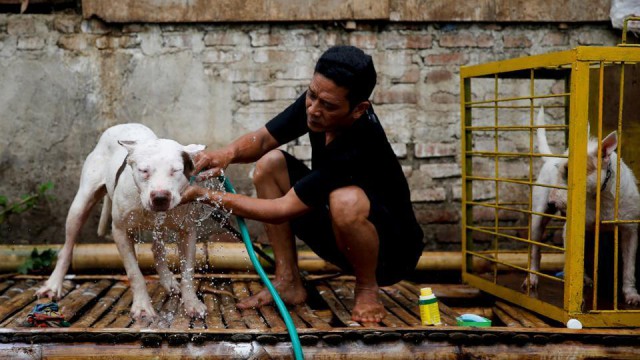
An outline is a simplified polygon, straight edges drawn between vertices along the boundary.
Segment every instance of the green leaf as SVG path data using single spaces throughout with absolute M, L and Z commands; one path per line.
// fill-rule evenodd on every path
M 8 198 L 6 196 L 2 195 L 0 195 L 0 206 L 6 207 L 6 206 L 8 203 Z
M 42 184 L 41 184 L 38 189 L 39 193 L 44 193 L 49 190 L 53 189 L 54 186 L 52 182 L 50 181 L 47 182 Z

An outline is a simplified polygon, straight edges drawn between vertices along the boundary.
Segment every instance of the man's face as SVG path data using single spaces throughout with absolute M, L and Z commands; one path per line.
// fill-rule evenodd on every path
M 353 111 L 351 111 L 347 97 L 348 89 L 337 85 L 333 81 L 318 73 L 315 73 L 309 86 L 306 96 L 307 126 L 314 132 L 331 132 L 351 125 L 359 116 Z

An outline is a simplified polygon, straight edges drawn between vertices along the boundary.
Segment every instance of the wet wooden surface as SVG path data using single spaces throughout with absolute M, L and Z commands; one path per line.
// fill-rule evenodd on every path
M 179 295 L 172 295 L 159 285 L 156 277 L 147 277 L 147 288 L 158 317 L 154 319 L 135 321 L 128 315 L 133 297 L 126 276 L 90 276 L 76 276 L 65 281 L 63 297 L 57 302 L 71 328 L 119 329 L 161 329 L 184 330 L 194 329 L 205 330 L 211 329 L 239 332 L 246 330 L 258 330 L 268 332 L 283 332 L 287 329 L 276 307 L 271 305 L 256 309 L 239 310 L 236 306 L 237 302 L 262 290 L 263 286 L 258 277 L 253 275 L 203 276 L 196 279 L 198 294 L 207 307 L 207 316 L 202 319 L 192 319 L 183 314 Z M 351 319 L 351 310 L 354 304 L 354 279 L 348 275 L 334 278 L 311 277 L 308 286 L 309 298 L 305 304 L 289 307 L 289 311 L 297 328 L 323 331 L 338 328 L 421 328 L 418 304 L 419 289 L 426 285 L 404 281 L 381 289 L 380 298 L 387 311 L 386 317 L 379 323 L 359 323 Z M 453 284 L 430 284 L 438 298 L 443 325 L 454 326 L 460 313 L 457 309 L 492 318 L 496 325 L 526 326 L 531 327 L 534 322 L 539 325 L 552 326 L 530 313 L 526 316 L 520 316 L 525 310 L 505 310 L 506 305 L 496 306 L 491 298 L 468 286 Z M 0 328 L 22 328 L 27 315 L 37 303 L 46 303 L 49 299 L 35 299 L 35 292 L 45 281 L 45 277 L 14 276 L 0 280 Z M 501 323 L 501 312 L 509 313 L 519 320 Z
M 28 276 L 0 276 L 0 358 L 71 359 L 102 358 L 134 359 L 145 358 L 186 358 L 203 355 L 213 358 L 250 358 L 255 359 L 292 358 L 290 338 L 279 312 L 274 306 L 243 310 L 236 309 L 236 301 L 261 291 L 262 285 L 257 276 L 250 274 L 231 275 L 198 275 L 196 281 L 199 296 L 208 308 L 204 319 L 191 319 L 181 311 L 180 296 L 171 295 L 159 285 L 156 277 L 147 277 L 147 289 L 159 316 L 155 319 L 135 321 L 129 316 L 132 294 L 125 276 L 78 275 L 65 280 L 62 299 L 58 303 L 71 326 L 64 328 L 32 328 L 23 326 L 27 316 L 36 304 L 48 301 L 34 298 L 35 292 L 47 278 Z M 387 311 L 387 316 L 379 323 L 359 323 L 351 320 L 355 279 L 347 276 L 335 277 L 313 275 L 308 277 L 309 298 L 306 303 L 288 308 L 299 335 L 306 359 L 336 359 L 351 358 L 356 355 L 362 359 L 452 358 L 485 357 L 508 354 L 513 359 L 540 357 L 550 354 L 578 359 L 595 358 L 640 358 L 640 329 L 594 329 L 572 330 L 514 305 L 497 300 L 469 286 L 457 284 L 429 284 L 438 298 L 443 325 L 439 326 L 421 326 L 418 305 L 419 288 L 427 285 L 405 281 L 381 289 L 380 298 Z M 463 313 L 472 313 L 490 318 L 493 323 L 491 328 L 457 327 L 455 318 Z

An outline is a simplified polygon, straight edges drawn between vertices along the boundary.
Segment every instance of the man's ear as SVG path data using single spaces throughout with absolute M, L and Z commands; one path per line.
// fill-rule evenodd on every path
M 370 106 L 371 105 L 369 101 L 367 100 L 360 103 L 355 106 L 352 112 L 354 119 L 359 119 L 367 110 Z

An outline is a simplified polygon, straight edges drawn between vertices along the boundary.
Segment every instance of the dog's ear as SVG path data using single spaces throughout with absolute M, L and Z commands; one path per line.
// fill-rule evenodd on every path
M 190 155 L 190 156 L 194 156 L 197 153 L 205 149 L 206 147 L 205 145 L 199 144 L 188 144 L 190 145 L 183 146 L 183 151 Z
M 137 142 L 135 141 L 123 140 L 118 140 L 118 143 L 122 146 L 127 150 L 130 155 L 137 145 Z
M 602 148 L 601 146 L 602 154 L 602 158 L 608 160 L 610 157 L 611 153 L 613 153 L 617 148 L 618 141 L 617 137 L 617 133 L 614 131 L 602 140 Z
M 193 156 L 197 153 L 205 149 L 206 147 L 205 145 L 197 144 L 192 144 L 183 146 L 183 150 L 182 155 L 184 166 L 184 175 L 189 179 L 195 167 L 194 161 L 193 160 Z

